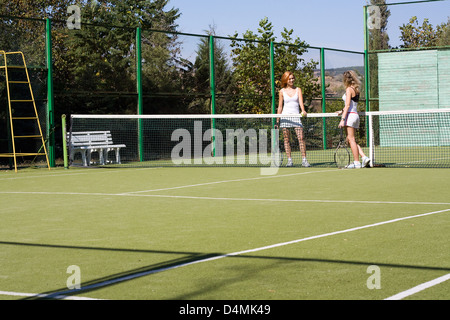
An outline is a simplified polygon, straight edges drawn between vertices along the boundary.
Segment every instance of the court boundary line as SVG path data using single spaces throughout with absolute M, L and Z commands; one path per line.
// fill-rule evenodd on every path
M 352 204 L 356 203 L 361 204 L 383 204 L 416 205 L 441 205 L 448 206 L 450 203 L 445 202 L 401 201 L 390 201 L 368 200 L 349 200 L 315 199 L 288 199 L 240 198 L 214 197 L 189 196 L 177 195 L 162 195 L 152 194 L 144 195 L 140 194 L 116 193 L 94 193 L 72 192 L 57 192 L 35 191 L 26 192 L 18 191 L 0 191 L 0 194 L 13 194 L 47 195 L 52 196 L 58 195 L 79 196 L 102 196 L 109 197 L 114 196 L 121 197 L 164 198 L 196 200 L 217 201 L 241 201 L 264 202 L 294 202 L 329 203 Z
M 0 295 L 18 297 L 27 297 L 42 298 L 46 298 L 49 296 L 45 294 L 29 293 L 18 292 L 4 291 L 0 291 Z M 102 299 L 93 298 L 85 297 L 71 296 L 67 296 L 61 295 L 62 296 L 57 296 L 53 297 L 56 299 L 71 300 L 104 300 Z
M 167 271 L 200 263 L 213 261 L 229 257 L 232 257 L 254 252 L 266 250 L 298 243 L 327 237 L 350 232 L 357 231 L 393 223 L 406 220 L 433 215 L 450 211 L 450 208 L 441 210 L 404 217 L 388 220 L 366 225 L 322 234 L 275 244 L 271 245 L 224 254 L 213 257 L 188 262 L 152 270 L 148 271 L 140 272 L 120 278 L 106 281 L 87 286 L 80 289 L 70 290 L 48 294 L 39 294 L 34 297 L 43 298 L 65 299 L 67 297 L 72 297 L 71 294 L 76 294 L 87 290 L 91 290 L 142 277 L 161 272 Z
M 98 169 L 100 168 L 95 168 L 89 169 L 85 168 L 87 169 L 79 169 L 81 170 L 77 172 L 57 171 L 54 172 L 62 172 L 60 173 L 55 173 L 38 175 L 26 176 L 16 176 L 4 177 L 0 176 L 0 181 L 13 180 L 29 179 L 38 178 L 46 178 L 70 176 L 82 175 L 93 174 L 102 174 L 116 172 L 120 172 L 118 171 L 103 170 L 101 171 L 99 170 L 95 172 L 93 171 Z M 137 171 L 142 170 L 159 169 L 162 167 L 151 167 L 147 168 L 126 168 L 126 170 L 130 170 Z M 84 172 L 80 171 L 83 170 Z
M 340 169 L 331 169 L 329 170 L 311 171 L 286 174 L 276 175 L 260 175 L 256 177 L 225 180 L 208 182 L 195 184 L 163 188 L 146 190 L 126 192 L 120 194 L 127 195 L 143 193 L 149 192 L 164 191 L 179 189 L 187 188 L 204 186 L 217 184 L 237 182 L 250 181 L 266 179 L 282 178 L 287 177 L 310 174 L 319 173 L 330 172 L 343 171 Z
M 429 281 L 418 285 L 414 287 L 394 295 L 383 300 L 401 300 L 405 298 L 420 292 L 449 280 L 450 280 L 450 273 L 445 275 Z

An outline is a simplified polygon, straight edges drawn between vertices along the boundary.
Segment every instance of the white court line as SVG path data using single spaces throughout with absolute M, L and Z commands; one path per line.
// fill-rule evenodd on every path
M 304 238 L 261 247 L 236 252 L 198 260 L 171 266 L 138 273 L 112 280 L 110 280 L 84 287 L 80 290 L 90 290 L 101 287 L 107 286 L 129 280 L 157 273 L 171 270 L 192 265 L 221 259 L 229 257 L 232 257 L 264 250 L 295 244 L 306 241 L 318 239 L 345 233 L 366 229 L 379 226 L 397 222 L 446 212 L 450 211 L 450 209 L 431 212 L 405 217 L 385 221 L 358 227 L 351 228 L 347 229 Z M 49 294 L 40 294 L 39 297 L 58 298 L 66 297 L 67 294 L 73 294 L 79 292 L 79 290 L 69 290 L 64 292 Z
M 7 180 L 14 180 L 25 179 L 38 178 L 59 177 L 63 177 L 80 175 L 95 174 L 102 174 L 118 172 L 121 170 L 114 171 L 116 170 L 111 170 L 101 171 L 99 170 L 94 172 L 94 170 L 98 170 L 96 169 L 91 169 L 85 168 L 87 169 L 80 169 L 78 170 L 83 170 L 85 172 L 68 173 L 65 171 L 60 173 L 46 174 L 30 176 L 21 176 L 1 177 L 0 175 L 0 181 Z M 134 170 L 132 171 L 147 170 L 160 169 L 160 167 L 153 167 L 149 168 L 133 168 L 135 169 L 126 168 L 126 170 Z
M 169 195 L 148 195 L 126 194 L 116 194 L 116 196 L 125 196 L 165 198 L 172 198 L 200 200 L 225 201 L 238 201 L 261 202 L 297 202 L 328 203 L 347 203 L 354 204 L 352 203 L 369 204 L 401 204 L 424 205 L 450 205 L 450 203 L 442 202 L 430 202 L 392 201 L 363 200 L 329 200 L 307 199 L 275 199 L 265 198 L 261 199 L 255 198 L 236 198 L 214 197 L 185 196 Z
M 401 300 L 407 297 L 429 288 L 439 284 L 448 280 L 450 280 L 450 273 L 443 276 L 430 281 L 424 283 L 412 288 L 397 294 L 385 299 L 386 300 Z
M 45 294 L 27 293 L 16 292 L 6 291 L 0 291 L 0 295 L 12 296 L 19 297 L 26 297 L 45 298 L 49 296 Z M 73 300 L 100 300 L 102 299 L 98 299 L 83 297 L 69 296 L 65 296 L 59 295 L 61 296 L 57 296 L 53 297 L 56 299 Z
M 5 177 L 0 178 L 0 181 L 7 180 L 16 180 L 34 178 L 40 178 L 57 177 L 68 176 L 83 175 L 88 174 L 85 172 L 81 172 L 77 173 L 67 173 L 53 174 L 34 176 L 18 176 L 3 178 Z
M 425 202 L 403 201 L 390 201 L 368 200 L 331 200 L 309 199 L 280 199 L 260 198 L 262 199 L 254 198 L 237 198 L 215 197 L 186 196 L 176 195 L 158 195 L 152 194 L 148 195 L 121 193 L 118 194 L 114 193 L 92 193 L 70 192 L 37 192 L 39 191 L 32 192 L 10 191 L 0 191 L 0 194 L 18 194 L 41 195 L 47 195 L 54 196 L 58 195 L 81 196 L 101 196 L 110 197 L 114 196 L 121 197 L 164 198 L 181 199 L 203 200 L 216 201 L 238 201 L 261 202 L 294 202 L 303 203 L 307 202 L 316 203 L 346 203 L 351 204 L 355 203 L 364 204 L 395 204 L 406 205 L 404 204 L 413 205 L 450 205 L 450 202 Z
M 178 189 L 195 187 L 227 183 L 235 182 L 250 181 L 266 179 L 282 178 L 287 177 L 302 175 L 328 172 L 343 171 L 339 169 L 331 169 L 333 170 L 328 170 L 312 171 L 279 175 L 261 176 L 250 178 L 245 178 L 229 180 L 218 181 L 195 184 L 180 186 L 164 188 L 130 192 L 123 193 L 123 195 L 132 194 L 161 191 L 173 190 Z

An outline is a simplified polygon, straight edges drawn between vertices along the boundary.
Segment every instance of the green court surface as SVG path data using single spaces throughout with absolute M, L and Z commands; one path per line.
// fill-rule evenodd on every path
M 450 296 L 450 196 L 450 169 L 369 168 L 358 170 L 342 170 L 330 168 L 281 168 L 272 175 L 262 175 L 260 168 L 199 168 L 52 169 L 25 169 L 18 172 L 0 171 L 0 299 L 8 300 L 49 298 L 56 299 L 223 300 L 346 300 L 421 299 L 448 300 Z

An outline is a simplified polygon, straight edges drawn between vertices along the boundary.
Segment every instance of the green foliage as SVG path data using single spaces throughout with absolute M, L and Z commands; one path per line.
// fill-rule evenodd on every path
M 96 96 L 97 102 L 88 102 L 89 106 L 85 105 L 89 112 L 108 113 L 136 113 L 136 102 L 129 98 L 127 103 L 121 103 L 116 107 L 110 96 L 130 95 L 136 92 L 136 27 L 150 28 L 156 26 L 162 30 L 172 32 L 176 30 L 175 20 L 180 16 L 177 9 L 163 11 L 169 0 L 142 1 L 132 0 L 124 1 L 111 1 L 99 3 L 92 1 L 84 1 L 81 5 L 82 26 L 81 30 L 69 30 L 65 24 L 55 24 L 53 29 L 54 43 L 55 73 L 55 90 L 56 94 L 68 91 L 80 95 L 86 95 L 87 91 Z M 174 73 L 174 61 L 177 55 L 176 37 L 164 33 L 142 32 L 143 83 L 144 91 L 156 90 L 173 83 Z M 109 95 L 110 101 L 102 97 L 102 95 Z M 81 112 L 79 105 L 75 110 Z
M 276 38 L 273 31 L 273 26 L 266 17 L 260 21 L 257 35 L 249 30 L 243 34 L 244 41 L 237 40 L 238 34 L 233 35 L 233 40 L 231 44 L 232 50 L 233 69 L 237 82 L 238 95 L 241 97 L 238 103 L 238 113 L 271 113 L 271 102 L 270 98 L 271 94 L 270 72 L 270 42 L 275 42 Z M 282 74 L 286 71 L 292 71 L 296 77 L 296 84 L 302 88 L 305 100 L 311 99 L 319 94 L 320 88 L 314 76 L 314 70 L 318 63 L 313 61 L 306 63 L 302 56 L 307 50 L 308 45 L 303 41 L 298 38 L 292 39 L 293 30 L 288 30 L 285 28 L 281 34 L 282 38 L 282 42 L 276 45 L 274 52 L 274 59 L 275 79 L 280 79 Z M 279 87 L 279 80 L 276 85 Z
M 201 39 L 197 49 L 197 56 L 194 63 L 193 82 L 191 90 L 196 96 L 191 102 L 188 107 L 190 112 L 197 113 L 211 113 L 210 76 L 210 39 L 205 37 Z M 227 61 L 227 56 L 224 47 L 219 39 L 214 39 L 214 75 L 216 97 L 227 97 L 232 96 L 234 91 L 233 76 L 232 70 Z M 230 113 L 233 108 L 233 103 L 226 99 L 222 99 L 216 105 L 216 113 Z M 210 35 L 215 35 L 214 27 L 211 27 L 207 34 Z
M 437 26 L 436 28 L 436 32 L 438 35 L 437 46 L 450 46 L 450 17 L 447 22 L 448 23 L 443 23 Z
M 450 45 L 450 18 L 447 23 L 443 23 L 437 26 L 436 29 L 429 23 L 429 19 L 425 18 L 421 26 L 416 16 L 414 16 L 410 19 L 408 24 L 404 24 L 400 27 L 401 33 L 401 37 L 400 37 L 403 42 L 402 48 L 417 48 L 428 47 L 443 46 Z
M 182 43 L 177 32 L 176 20 L 180 14 L 177 8 L 166 9 L 170 0 L 139 1 L 135 0 L 116 0 L 106 1 L 86 0 L 75 2 L 81 9 L 81 30 L 68 28 L 66 22 L 70 14 L 66 10 L 74 2 L 67 0 L 37 1 L 32 2 L 23 0 L 13 2 L 0 0 L 1 13 L 14 16 L 40 19 L 4 19 L 0 25 L 2 37 L 0 43 L 3 48 L 24 51 L 29 64 L 46 69 L 45 26 L 44 17 L 52 18 L 52 34 L 53 78 L 56 106 L 55 118 L 59 120 L 60 114 L 81 113 L 136 113 L 136 27 L 142 27 L 142 80 L 144 96 L 144 113 L 209 113 L 211 106 L 209 41 L 208 37 L 201 38 L 194 62 L 183 58 L 181 52 Z M 238 40 L 236 35 L 231 41 L 232 57 L 231 63 L 219 39 L 215 39 L 214 55 L 215 59 L 215 86 L 217 106 L 216 113 L 271 113 L 271 96 L 270 43 L 276 41 L 271 23 L 266 19 L 261 20 L 257 33 L 246 31 L 244 41 Z M 302 57 L 307 51 L 308 45 L 298 38 L 293 38 L 293 30 L 283 29 L 281 42 L 275 44 L 275 77 L 278 88 L 281 75 L 287 70 L 293 71 L 307 101 L 320 95 L 320 86 L 314 76 L 314 71 L 318 63 L 313 61 L 306 62 Z M 44 72 L 41 82 L 47 81 Z M 209 34 L 214 35 L 214 29 Z
M 375 5 L 379 8 L 380 15 L 379 19 L 380 27 L 379 29 L 376 28 L 369 30 L 369 46 L 370 50 L 374 50 L 389 49 L 389 36 L 387 31 L 388 23 L 388 19 L 391 15 L 390 11 L 386 5 L 386 0 L 370 0 L 371 5 Z
M 67 7 L 74 4 L 74 1 L 70 0 L 32 0 L 34 1 L 26 0 L 0 0 L 0 10 L 1 14 L 6 15 L 19 17 L 36 18 L 40 19 L 43 18 L 59 19 L 63 19 L 67 12 Z

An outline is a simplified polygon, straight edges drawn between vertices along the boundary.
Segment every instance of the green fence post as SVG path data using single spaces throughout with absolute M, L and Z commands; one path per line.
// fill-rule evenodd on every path
M 275 71 L 274 48 L 274 43 L 272 40 L 270 43 L 270 71 L 271 93 L 271 108 L 272 114 L 276 114 L 277 113 L 276 102 L 276 92 L 275 75 Z M 271 151 L 272 155 L 276 154 L 276 152 L 279 152 L 279 140 L 278 142 L 279 136 L 275 134 L 271 134 L 271 143 L 272 147 Z M 272 129 L 276 129 L 275 128 L 277 122 L 277 118 L 272 118 Z M 277 130 L 272 130 L 272 132 L 277 132 Z
M 209 39 L 210 51 L 210 83 L 211 105 L 211 114 L 214 115 L 216 114 L 216 105 L 215 94 L 216 96 L 215 87 L 215 65 L 214 46 L 215 48 L 214 41 L 214 36 L 210 35 Z M 215 134 L 216 122 L 215 118 L 212 118 L 211 124 L 212 128 L 212 137 L 211 135 L 213 149 L 212 147 L 212 156 L 214 157 L 216 153 Z
M 371 111 L 370 104 L 370 78 L 369 55 L 368 53 L 369 49 L 369 36 L 367 23 L 368 21 L 368 15 L 367 6 L 364 6 L 364 59 L 365 85 L 365 89 L 366 111 Z M 368 146 L 372 143 L 370 140 L 369 130 L 368 123 L 368 117 L 366 117 L 365 125 L 366 129 L 366 145 Z
M 276 96 L 275 77 L 275 72 L 274 53 L 274 44 L 272 40 L 270 43 L 270 71 L 271 91 L 272 100 L 271 104 L 272 114 L 276 114 Z M 275 119 L 272 120 L 275 121 Z
M 138 115 L 142 115 L 143 113 L 142 78 L 142 60 L 141 37 L 141 28 L 137 26 L 136 33 L 136 68 L 137 90 L 138 99 L 137 106 L 137 111 Z M 140 162 L 144 162 L 144 143 L 143 123 L 142 119 L 138 119 L 138 144 L 139 158 Z
M 210 48 L 210 84 L 211 104 L 211 113 L 214 114 L 216 113 L 215 106 L 216 108 L 215 93 L 215 65 L 214 44 L 214 36 L 210 35 L 210 42 L 209 40 Z
M 322 113 L 326 113 L 326 95 L 325 68 L 325 50 L 322 46 L 322 48 L 320 48 L 320 57 L 321 73 L 322 105 Z M 323 118 L 323 147 L 325 151 L 327 148 L 327 133 L 326 118 Z
M 48 140 L 48 155 L 50 167 L 56 167 L 55 158 L 55 140 L 54 131 L 55 127 L 54 114 L 54 101 L 53 78 L 53 69 L 52 48 L 51 25 L 51 20 L 47 18 L 46 21 L 46 48 L 47 70 L 48 74 L 47 75 L 47 119 L 46 133 Z

